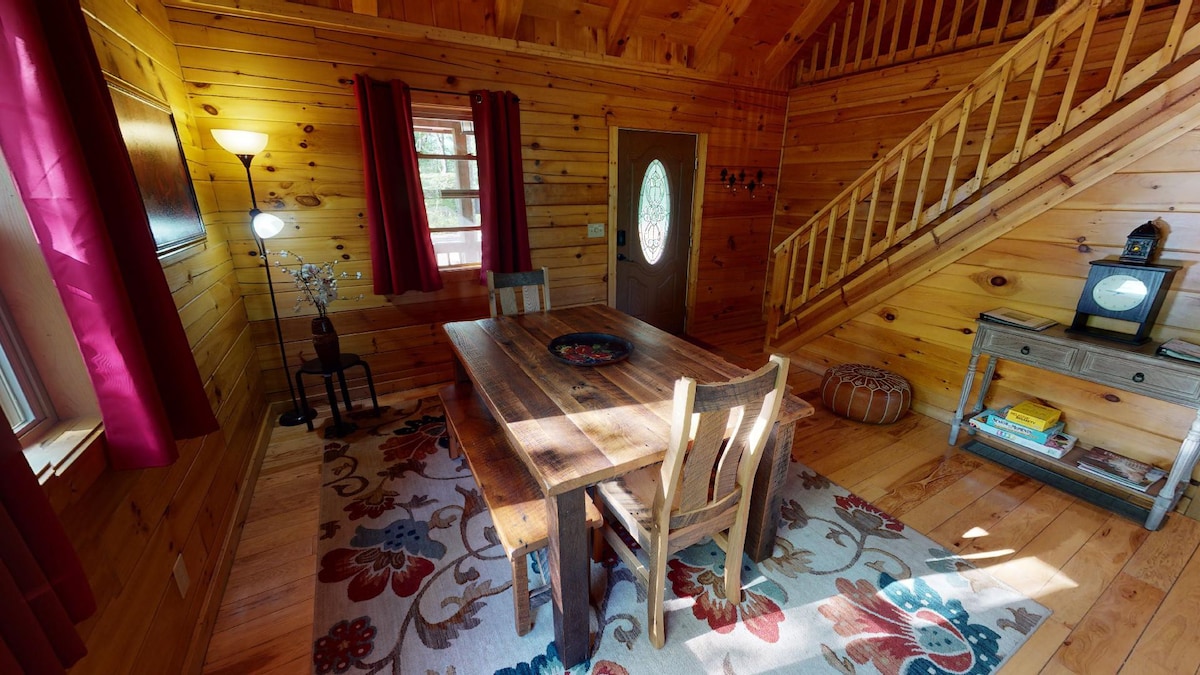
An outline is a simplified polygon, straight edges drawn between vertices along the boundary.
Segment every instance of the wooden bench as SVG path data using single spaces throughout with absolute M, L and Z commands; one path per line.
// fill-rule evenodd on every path
M 520 458 L 510 446 L 502 430 L 468 382 L 447 385 L 439 391 L 449 433 L 451 457 L 464 454 L 490 512 L 496 532 L 511 565 L 516 630 L 519 635 L 527 634 L 532 628 L 531 598 L 547 591 L 548 585 L 530 591 L 525 556 L 545 547 L 549 538 L 544 493 Z M 600 527 L 602 515 L 590 501 L 587 505 L 587 521 L 590 528 Z

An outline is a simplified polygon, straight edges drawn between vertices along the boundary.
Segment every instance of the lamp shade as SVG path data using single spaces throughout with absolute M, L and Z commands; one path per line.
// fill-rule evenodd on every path
M 268 135 L 263 133 L 239 130 L 221 129 L 213 129 L 211 133 L 219 145 L 227 151 L 236 155 L 256 155 L 264 150 L 268 141 Z
M 259 238 L 264 239 L 270 238 L 280 233 L 284 227 L 284 221 L 273 214 L 259 211 L 252 216 L 252 227 Z

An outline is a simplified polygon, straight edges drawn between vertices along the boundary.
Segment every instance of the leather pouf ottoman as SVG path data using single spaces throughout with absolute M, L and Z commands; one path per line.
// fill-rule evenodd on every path
M 821 384 L 821 396 L 823 404 L 834 414 L 856 421 L 877 424 L 888 424 L 896 421 L 908 411 L 912 397 L 910 384 L 902 377 L 884 369 L 862 364 L 844 364 L 827 369 Z

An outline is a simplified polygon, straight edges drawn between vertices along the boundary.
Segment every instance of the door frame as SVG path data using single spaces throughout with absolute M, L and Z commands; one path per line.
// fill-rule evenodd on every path
M 698 263 L 698 243 L 700 239 L 707 152 L 708 133 L 699 131 L 673 130 L 609 126 L 608 208 L 608 260 L 607 303 L 611 308 L 616 306 L 617 247 L 616 242 L 618 207 L 617 203 L 618 137 L 621 130 L 682 134 L 696 136 L 696 155 L 697 165 L 694 174 L 692 209 L 690 216 L 690 236 L 688 249 L 687 280 L 685 295 L 684 331 L 686 332 L 693 314 L 697 285 Z

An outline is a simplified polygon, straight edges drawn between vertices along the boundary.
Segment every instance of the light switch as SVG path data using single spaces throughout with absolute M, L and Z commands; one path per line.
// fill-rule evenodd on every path
M 588 223 L 587 238 L 599 238 L 605 236 L 605 227 L 604 223 Z

